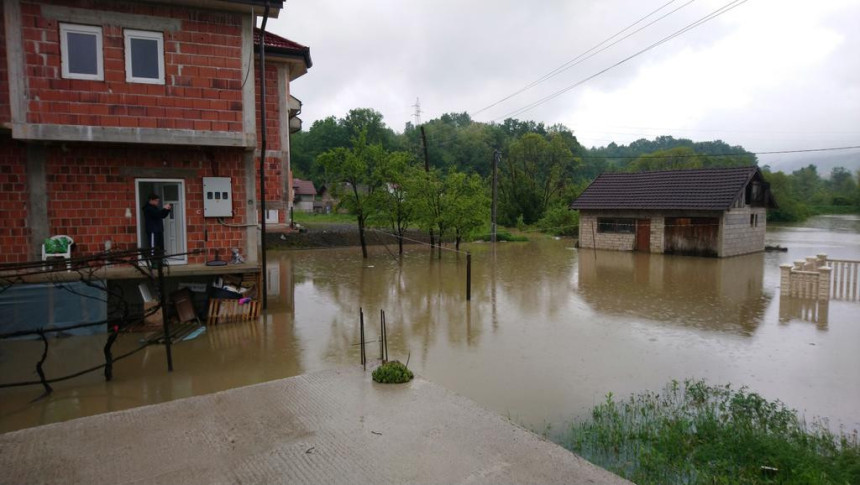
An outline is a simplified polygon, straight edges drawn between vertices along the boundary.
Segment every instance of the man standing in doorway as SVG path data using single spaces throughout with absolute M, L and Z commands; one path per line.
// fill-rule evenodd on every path
M 169 215 L 172 209 L 172 204 L 166 204 L 163 208 L 159 208 L 160 197 L 154 193 L 148 196 L 148 203 L 142 208 L 144 216 L 146 238 L 144 242 L 144 247 L 153 249 L 155 254 L 159 250 L 164 251 L 164 236 L 163 219 Z

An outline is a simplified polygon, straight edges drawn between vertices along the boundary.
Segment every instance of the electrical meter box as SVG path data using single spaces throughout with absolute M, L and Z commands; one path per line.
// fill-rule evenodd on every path
M 233 217 L 232 204 L 231 177 L 203 177 L 203 183 L 204 213 L 204 217 Z

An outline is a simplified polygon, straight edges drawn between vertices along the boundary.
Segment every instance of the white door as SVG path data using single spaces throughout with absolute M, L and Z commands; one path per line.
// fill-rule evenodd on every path
M 167 259 L 174 264 L 187 264 L 187 256 L 183 253 L 187 253 L 186 232 L 184 183 L 182 180 L 168 180 L 138 179 L 137 184 L 138 203 L 141 208 L 148 202 L 149 195 L 154 193 L 159 196 L 161 205 L 172 204 L 172 209 L 169 215 L 163 220 L 165 251 L 166 255 L 177 255 Z M 141 212 L 138 218 L 138 239 L 139 247 L 143 247 L 143 241 L 145 237 L 145 230 Z

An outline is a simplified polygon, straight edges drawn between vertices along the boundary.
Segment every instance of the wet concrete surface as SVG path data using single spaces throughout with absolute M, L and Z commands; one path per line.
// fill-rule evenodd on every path
M 0 435 L 0 483 L 79 483 L 94 484 L 155 483 L 211 484 L 222 483 L 513 483 L 623 484 L 629 483 L 468 400 L 419 377 L 407 384 L 385 385 L 373 383 L 368 372 L 355 365 L 172 402 L 79 419 Z
M 271 252 L 266 273 L 270 290 L 269 313 L 258 322 L 213 326 L 202 337 L 174 346 L 175 373 L 167 374 L 163 347 L 152 347 L 114 366 L 115 380 L 106 384 L 99 372 L 58 384 L 50 397 L 32 403 L 42 392 L 38 387 L 0 390 L 0 432 L 215 392 L 241 386 L 359 363 L 359 306 L 366 312 L 370 340 L 378 335 L 378 310 L 386 310 L 391 359 L 407 360 L 419 374 L 521 424 L 562 441 L 570 421 L 585 418 L 609 391 L 618 396 L 661 388 L 672 379 L 704 378 L 716 384 L 746 385 L 770 400 L 779 399 L 807 416 L 827 417 L 834 428 L 860 429 L 860 351 L 860 302 L 831 301 L 823 318 L 810 318 L 806 306 L 779 296 L 779 265 L 822 252 L 837 258 L 860 259 L 860 220 L 857 216 L 819 217 L 799 226 L 769 227 L 767 243 L 790 248 L 787 253 L 763 253 L 724 259 L 576 250 L 571 241 L 534 236 L 526 243 L 477 244 L 465 245 L 473 254 L 472 302 L 465 302 L 465 256 L 445 251 L 439 261 L 421 246 L 409 246 L 402 262 L 380 245 L 371 249 L 371 258 L 362 261 L 359 248 Z M 104 336 L 52 339 L 45 372 L 54 377 L 101 363 Z M 39 341 L 0 342 L 0 381 L 32 380 L 42 347 Z M 115 347 L 116 355 L 137 346 L 137 336 L 121 336 Z

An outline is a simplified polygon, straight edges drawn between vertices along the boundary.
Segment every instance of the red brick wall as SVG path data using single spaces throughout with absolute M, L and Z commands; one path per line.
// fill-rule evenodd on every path
M 9 96 L 9 85 L 7 67 L 5 32 L 5 26 L 3 9 L 0 9 L 0 124 L 10 122 L 11 120 Z
M 280 124 L 279 120 L 281 107 L 279 102 L 278 83 L 278 75 L 277 64 L 267 62 L 266 71 L 266 90 L 267 88 L 266 116 L 267 150 L 281 150 L 280 135 L 279 130 Z M 260 69 L 258 65 L 255 68 L 255 77 L 256 81 L 255 90 L 256 122 L 258 127 L 262 126 L 261 121 L 260 98 L 261 98 L 260 79 Z M 258 129 L 257 133 L 258 139 L 258 147 L 261 146 L 262 137 L 262 130 Z M 258 63 L 259 59 L 255 57 L 255 63 Z
M 23 0 L 21 4 L 25 60 L 30 93 L 28 123 L 41 123 L 125 127 L 168 128 L 241 132 L 242 125 L 241 15 L 138 2 L 124 2 L 81 0 Z M 177 32 L 164 31 L 165 85 L 126 83 L 123 25 L 103 25 L 104 67 L 104 81 L 62 79 L 59 31 L 59 22 L 41 17 L 42 3 L 180 19 L 183 27 Z
M 67 144 L 65 150 L 61 147 L 49 148 L 47 168 L 48 214 L 51 234 L 69 234 L 76 242 L 75 255 L 91 254 L 102 251 L 106 240 L 111 239 L 116 250 L 137 248 L 137 224 L 140 217 L 140 205 L 135 198 L 135 175 L 124 175 L 122 170 L 147 169 L 180 169 L 193 171 L 194 175 L 185 178 L 187 245 L 189 250 L 204 249 L 204 228 L 209 229 L 210 260 L 214 255 L 214 249 L 219 249 L 222 259 L 229 256 L 228 248 L 238 247 L 246 255 L 246 229 L 221 226 L 215 219 L 203 217 L 202 177 L 214 175 L 213 164 L 218 176 L 232 177 L 232 189 L 234 217 L 225 219 L 228 224 L 245 224 L 244 207 L 239 204 L 245 200 L 244 167 L 241 150 L 214 150 L 212 162 L 203 151 L 197 149 L 150 146 L 143 150 L 138 147 Z M 205 255 L 189 256 L 189 263 L 205 262 Z M 131 209 L 133 218 L 125 218 L 126 207 Z M 166 175 L 162 178 L 183 178 Z
M 287 108 L 280 105 L 280 98 L 278 90 L 278 64 L 267 62 L 266 71 L 266 87 L 267 91 L 266 114 L 267 151 L 278 151 L 286 149 L 281 145 L 280 134 L 280 121 L 281 109 Z M 270 209 L 279 208 L 279 222 L 284 223 L 287 219 L 284 189 L 287 176 L 284 172 L 281 160 L 277 158 L 267 157 L 266 162 L 266 201 Z M 260 68 L 256 65 L 255 70 L 256 83 L 255 88 L 256 123 L 258 127 L 262 127 L 260 104 L 261 93 L 260 84 Z M 258 148 L 262 147 L 262 129 L 257 129 Z M 259 201 L 260 199 L 259 181 L 256 194 Z M 256 170 L 259 170 L 259 157 L 256 162 Z
M 266 157 L 266 201 L 271 204 L 277 204 L 268 207 L 272 209 L 276 208 L 280 209 L 284 209 L 284 187 L 285 181 L 281 178 L 285 176 L 282 169 L 281 159 L 272 157 Z M 255 170 L 257 175 L 256 192 L 257 200 L 261 199 L 260 195 L 259 178 L 259 165 L 260 161 L 258 156 L 256 160 Z
M 0 263 L 23 262 L 29 260 L 30 231 L 27 225 L 27 180 L 24 153 L 25 149 L 23 144 L 13 141 L 7 137 L 0 137 Z

